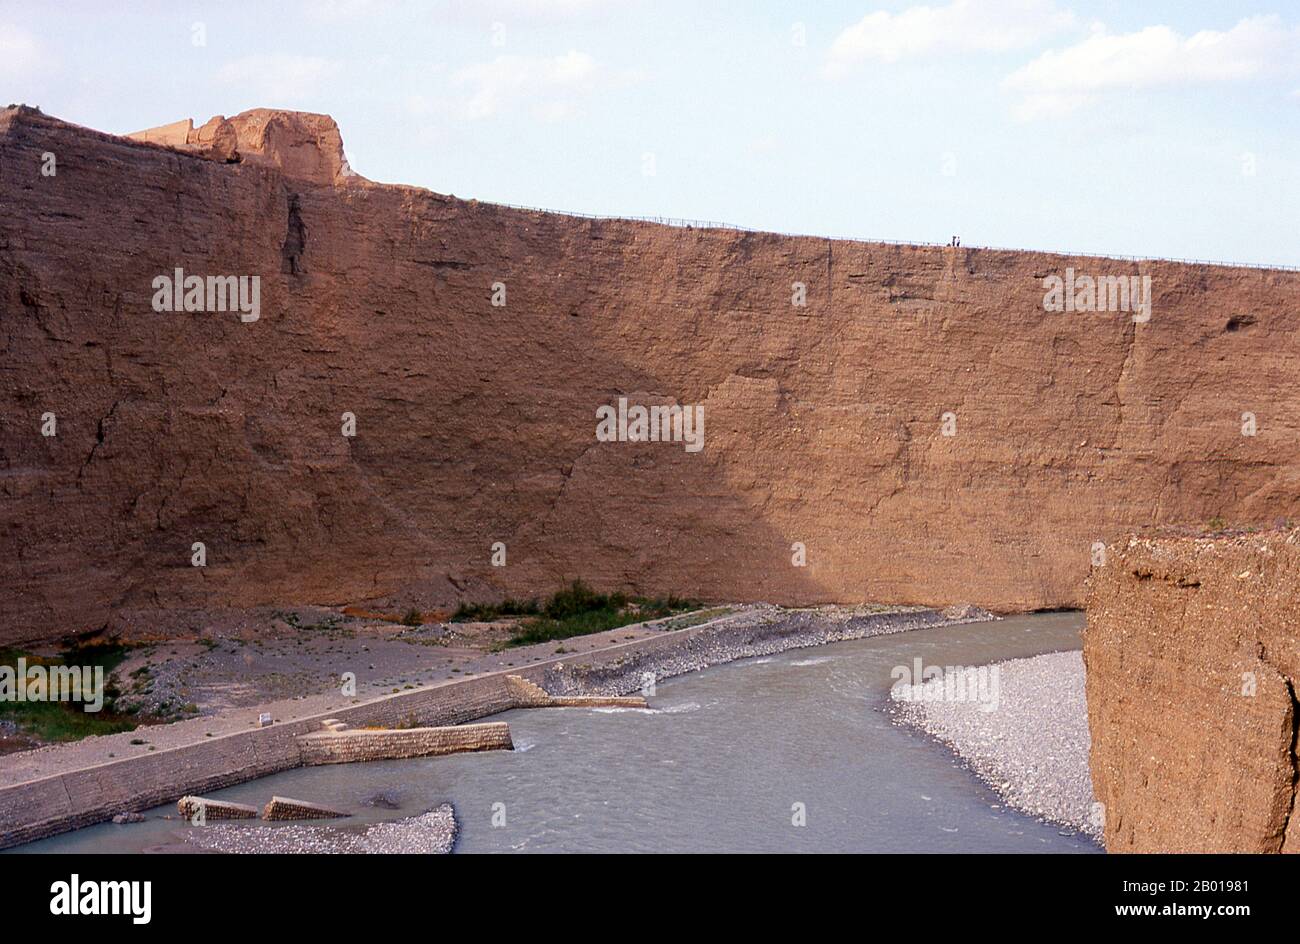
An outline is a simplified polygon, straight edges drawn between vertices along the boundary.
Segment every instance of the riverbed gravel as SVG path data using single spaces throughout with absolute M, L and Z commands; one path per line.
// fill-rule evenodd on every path
M 186 831 L 185 842 L 203 851 L 243 854 L 448 854 L 454 848 L 458 832 L 458 826 L 452 805 L 446 803 L 421 815 L 355 828 L 301 824 L 279 825 L 275 826 L 231 823 L 218 823 Z
M 998 677 L 996 701 L 957 697 L 941 695 L 945 681 L 937 678 L 917 685 L 899 684 L 891 693 L 896 720 L 914 726 L 944 743 L 1012 808 L 1100 839 L 1100 808 L 1095 804 L 1088 764 L 1090 741 L 1084 683 L 1085 671 L 1081 652 L 1069 651 L 996 663 Z
M 787 610 L 767 604 L 759 604 L 715 622 L 706 632 L 684 638 L 674 645 L 650 651 L 641 651 L 612 663 L 589 665 L 577 657 L 545 670 L 543 687 L 555 695 L 622 695 L 646 691 L 646 684 L 746 658 L 774 655 L 785 651 L 920 629 L 996 619 L 990 612 L 965 603 L 942 610 L 901 606 L 829 606 Z

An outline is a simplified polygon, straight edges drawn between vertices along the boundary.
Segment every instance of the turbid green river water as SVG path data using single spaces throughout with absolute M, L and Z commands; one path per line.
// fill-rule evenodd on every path
M 456 852 L 1099 852 L 1099 847 L 1085 837 L 1014 812 L 942 747 L 919 733 L 895 725 L 884 712 L 893 668 L 920 657 L 928 665 L 971 665 L 1079 647 L 1082 613 L 1052 613 L 884 636 L 745 660 L 660 682 L 650 711 L 569 709 L 515 710 L 495 717 L 510 723 L 516 751 L 294 770 L 217 792 L 213 797 L 260 805 L 274 793 L 319 802 L 355 813 L 341 828 L 418 814 L 446 800 L 454 804 L 462 827 Z M 188 825 L 176 819 L 174 806 L 151 811 L 145 824 L 95 826 L 21 847 L 16 852 L 120 852 L 185 851 Z M 395 810 L 366 806 L 365 799 L 381 794 L 401 805 Z M 806 825 L 794 826 L 796 803 L 806 812 Z

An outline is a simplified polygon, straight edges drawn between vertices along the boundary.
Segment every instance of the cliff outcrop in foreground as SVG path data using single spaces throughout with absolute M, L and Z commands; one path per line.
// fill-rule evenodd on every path
M 1213 538 L 1134 539 L 1112 547 L 1090 580 L 1084 650 L 1094 793 L 1105 808 L 1105 845 L 1110 852 L 1300 852 L 1300 819 L 1295 813 L 1297 782 L 1297 684 L 1300 668 L 1300 531 Z
M 304 602 L 339 604 L 377 598 L 429 608 L 466 596 L 541 593 L 577 576 L 604 588 L 741 600 L 971 602 L 1002 610 L 1078 605 L 1093 543 L 1126 528 L 1170 521 L 1267 521 L 1300 513 L 1299 275 L 1291 272 L 953 248 L 923 248 L 521 211 L 358 178 L 347 170 L 337 129 L 327 117 L 267 111 L 155 129 L 134 140 L 93 132 L 20 107 L 0 111 L 0 500 L 6 508 L 0 538 L 0 643 L 120 625 L 148 612 Z M 1075 272 L 1151 279 L 1152 315 L 1043 311 L 1045 278 Z M 596 410 L 628 404 L 703 406 L 705 443 L 598 441 Z M 185 310 L 178 292 L 158 311 L 156 279 L 258 278 L 258 311 Z M 1257 435 L 1242 435 L 1246 412 L 1257 416 Z

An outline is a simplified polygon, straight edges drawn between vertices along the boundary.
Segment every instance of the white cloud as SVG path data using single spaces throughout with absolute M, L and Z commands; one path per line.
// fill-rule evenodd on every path
M 1229 31 L 1206 30 L 1186 37 L 1165 26 L 1152 26 L 1133 33 L 1111 34 L 1098 24 L 1088 38 L 1065 49 L 1046 52 L 1005 79 L 1002 86 L 1023 96 L 1016 109 L 1017 116 L 1028 119 L 1064 114 L 1095 101 L 1100 94 L 1125 89 L 1143 89 L 1246 80 L 1293 68 L 1300 60 L 1300 31 L 1286 28 L 1277 15 L 1243 19 Z
M 590 12 L 611 6 L 610 0 L 504 0 L 504 2 L 498 2 L 495 6 L 509 13 L 534 14 L 555 14 L 569 16 Z
M 449 12 L 481 23 L 485 19 L 511 21 L 520 20 L 535 21 L 539 20 L 560 21 L 619 9 L 620 5 L 626 5 L 626 0 L 497 0 L 487 5 L 481 0 L 451 0 Z
M 538 120 L 548 123 L 555 123 L 568 119 L 577 113 L 576 105 L 572 102 L 560 100 L 554 100 L 540 103 L 534 106 L 533 113 Z
M 286 104 L 285 98 L 299 98 L 317 91 L 320 83 L 334 75 L 339 70 L 339 64 L 324 58 L 282 54 L 248 56 L 225 64 L 217 71 L 217 80 L 223 84 L 242 87 L 267 105 Z
M 10 24 L 0 22 L 0 75 L 9 76 L 22 76 L 40 67 L 50 65 L 42 46 L 32 34 Z
M 826 66 L 827 75 L 842 76 L 864 61 L 895 62 L 905 58 L 934 54 L 969 52 L 1002 52 L 1027 46 L 1075 23 L 1073 13 L 1057 9 L 1053 0 L 955 0 L 944 7 L 914 6 L 897 13 L 877 11 L 841 32 L 832 43 Z
M 387 12 L 392 6 L 390 0 L 307 0 L 302 7 L 302 14 L 305 18 L 325 22 L 339 22 L 352 19 L 373 17 Z
M 490 61 L 462 68 L 452 76 L 453 84 L 468 88 L 468 98 L 463 102 L 462 111 L 467 118 L 488 117 L 521 105 L 530 107 L 534 115 L 542 120 L 557 121 L 575 113 L 578 99 L 591 93 L 598 87 L 611 81 L 611 77 L 590 55 L 571 50 L 564 55 L 553 57 L 531 57 L 504 55 Z

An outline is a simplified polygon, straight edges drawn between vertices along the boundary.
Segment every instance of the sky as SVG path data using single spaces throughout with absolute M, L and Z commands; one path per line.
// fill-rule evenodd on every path
M 337 119 L 351 166 L 365 177 L 478 199 L 605 215 L 660 216 L 725 222 L 757 229 L 852 238 L 946 243 L 957 234 L 964 245 L 1300 265 L 1300 0 L 983 0 L 770 2 L 641 0 L 342 0 L 218 3 L 0 0 L 0 103 L 24 102 L 62 119 L 115 133 L 264 106 L 323 112 Z

